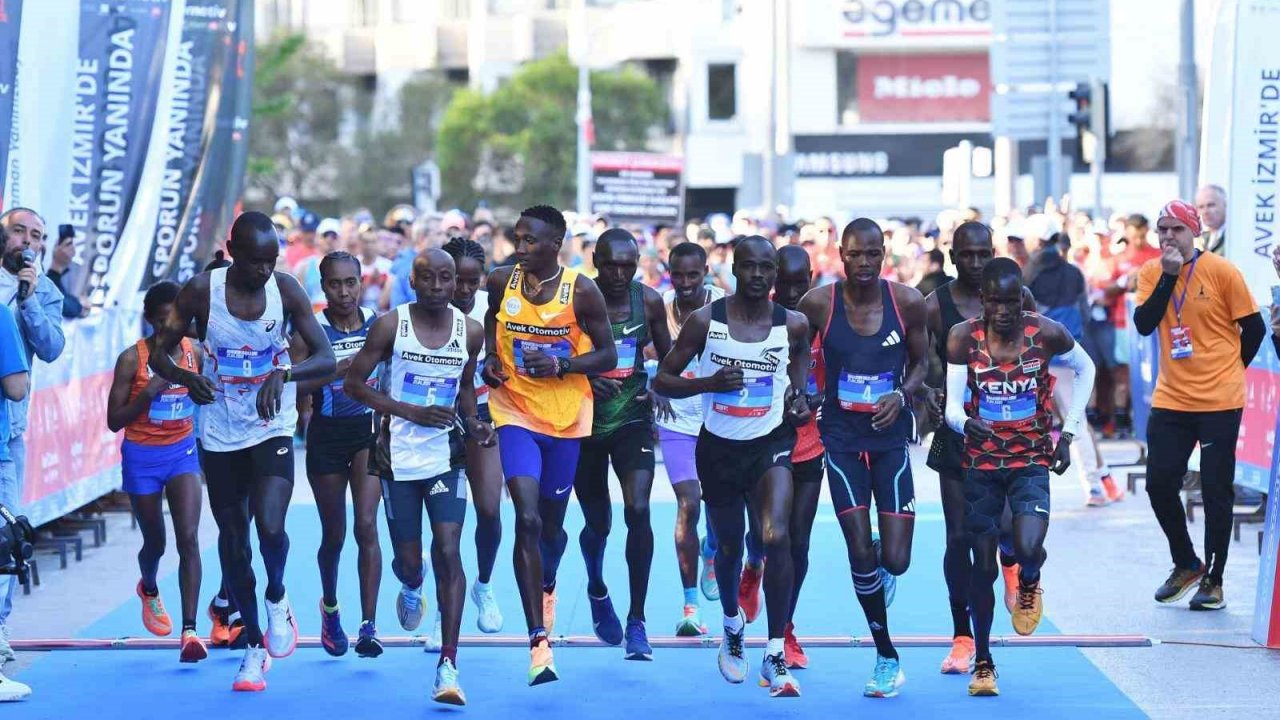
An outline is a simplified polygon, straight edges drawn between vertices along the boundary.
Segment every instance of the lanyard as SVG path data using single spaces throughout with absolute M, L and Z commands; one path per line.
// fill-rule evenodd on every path
M 1184 287 L 1180 297 L 1174 298 L 1173 303 L 1178 326 L 1182 326 L 1181 315 L 1187 293 L 1199 258 L 1201 254 L 1198 250 L 1190 265 L 1189 270 L 1184 283 Z

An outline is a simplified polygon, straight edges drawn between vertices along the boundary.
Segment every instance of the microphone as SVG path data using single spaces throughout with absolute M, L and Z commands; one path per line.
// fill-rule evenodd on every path
M 24 268 L 34 266 L 37 258 L 35 252 L 29 248 L 25 248 L 21 255 Z M 18 297 L 20 300 L 26 297 L 30 290 L 30 282 L 23 280 L 19 282 Z

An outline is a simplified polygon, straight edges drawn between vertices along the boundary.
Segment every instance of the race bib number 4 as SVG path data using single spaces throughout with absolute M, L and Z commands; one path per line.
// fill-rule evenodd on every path
M 434 405 L 450 407 L 454 405 L 457 395 L 457 378 L 444 378 L 406 373 L 403 381 L 401 399 L 405 402 L 416 406 L 425 407 Z
M 224 384 L 261 383 L 274 367 L 272 348 L 257 350 L 246 348 L 226 348 L 218 347 L 216 351 L 217 364 L 216 368 L 218 376 Z
M 616 368 L 601 374 L 604 378 L 621 379 L 631 376 L 635 371 L 637 344 L 636 338 L 622 338 L 615 341 L 615 345 L 618 359 Z
M 528 375 L 524 360 L 524 354 L 531 350 L 537 350 L 553 358 L 562 358 L 569 359 L 571 355 L 569 343 L 563 340 L 547 342 L 541 342 L 517 338 L 514 342 L 513 349 L 514 363 L 518 374 Z
M 192 418 L 194 413 L 194 404 L 190 398 L 187 389 L 183 386 L 168 388 L 152 399 L 148 412 L 148 419 L 149 423 L 163 427 L 184 423 Z
M 734 392 L 715 393 L 713 396 L 712 411 L 733 417 L 746 418 L 762 417 L 767 414 L 771 408 L 773 399 L 773 376 L 743 378 L 743 388 Z
M 895 379 L 893 371 L 873 375 L 842 372 L 837 386 L 839 406 L 843 410 L 857 412 L 875 412 L 877 402 L 882 396 L 892 393 L 895 388 Z
M 1033 419 L 1036 413 L 1036 403 L 1035 390 L 1028 390 L 1014 394 L 1000 394 L 980 392 L 978 408 L 980 418 L 989 422 L 993 428 L 1006 428 L 1023 424 Z

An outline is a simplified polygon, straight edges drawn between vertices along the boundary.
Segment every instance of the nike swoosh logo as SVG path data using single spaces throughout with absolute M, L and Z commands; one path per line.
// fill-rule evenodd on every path
M 1037 505 L 1033 507 L 1034 511 L 1039 513 L 1043 513 L 1047 515 L 1049 511 Z
M 194 448 L 193 448 L 186 451 L 186 455 L 192 455 L 194 451 Z
M 648 448 L 641 448 L 641 452 L 644 453 L 653 453 L 652 449 Z
M 570 489 L 570 487 L 566 487 L 555 491 L 555 496 L 561 496 L 567 493 Z
M 784 451 L 775 454 L 772 459 L 772 462 L 777 462 L 781 458 L 790 454 L 790 451 Z
M 1202 450 L 1211 446 L 1215 443 L 1211 442 L 1207 442 L 1209 443 L 1201 443 L 1201 448 Z
M 623 332 L 624 335 L 629 335 L 633 333 L 643 327 L 645 327 L 643 323 L 636 325 L 632 327 L 625 327 L 624 325 Z

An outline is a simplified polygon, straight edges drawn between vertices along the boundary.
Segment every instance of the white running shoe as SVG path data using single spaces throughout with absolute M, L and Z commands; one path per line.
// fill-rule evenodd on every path
M 270 668 L 271 662 L 267 651 L 262 648 L 251 647 L 246 649 L 245 655 L 233 681 L 233 690 L 244 692 L 260 692 L 266 688 L 265 675 Z
M 424 600 L 421 590 L 421 586 L 414 588 L 402 584 L 397 600 L 396 608 L 398 620 L 405 631 L 415 631 L 419 626 L 425 613 Z
M 435 702 L 453 705 L 462 706 L 466 704 L 465 696 L 458 682 L 458 671 L 450 660 L 446 658 L 437 667 L 432 697 Z
M 473 586 L 471 592 L 471 598 L 477 607 L 478 612 L 477 625 L 480 631 L 491 634 L 501 632 L 504 622 L 491 586 L 482 590 L 478 581 Z
M 264 642 L 268 652 L 272 657 L 281 658 L 291 655 L 297 647 L 298 628 L 286 593 L 277 604 L 264 599 L 268 618 L 268 626 L 267 631 L 264 635 Z
M 440 611 L 436 613 L 433 631 L 431 634 L 424 637 L 424 652 L 429 653 L 437 653 L 441 652 L 442 646 L 442 619 Z
M 0 674 L 0 702 L 10 702 L 22 700 L 30 696 L 32 691 L 29 686 Z
M 0 625 L 0 665 L 4 662 L 16 660 L 16 655 L 10 644 L 10 635 L 8 625 Z

